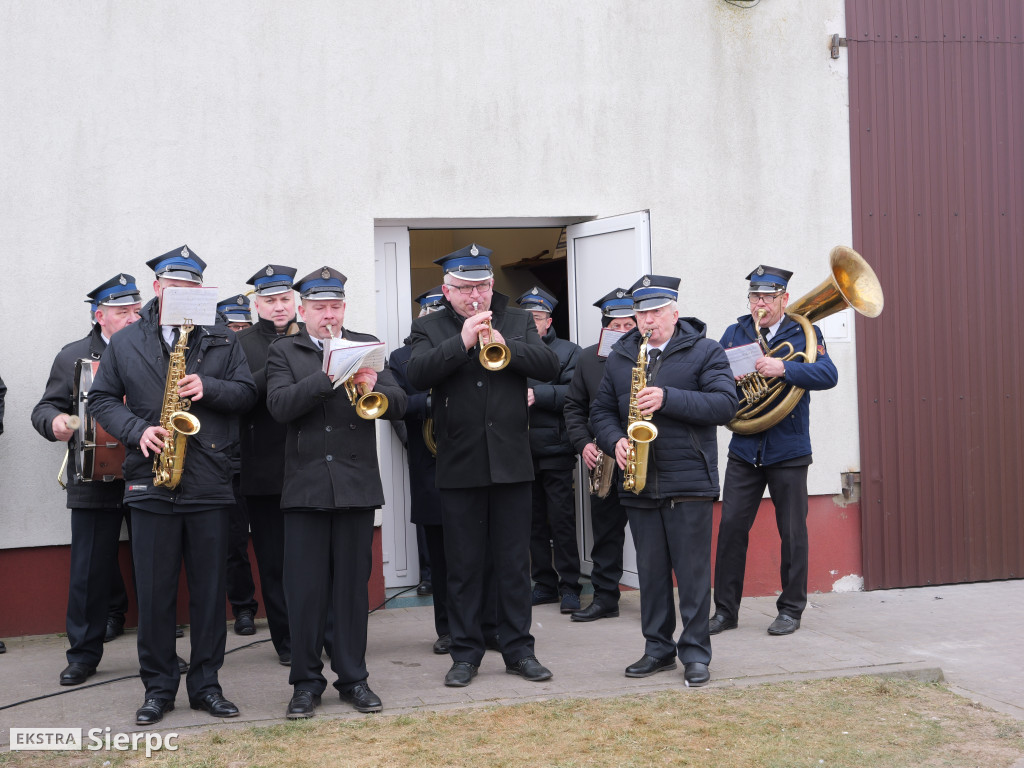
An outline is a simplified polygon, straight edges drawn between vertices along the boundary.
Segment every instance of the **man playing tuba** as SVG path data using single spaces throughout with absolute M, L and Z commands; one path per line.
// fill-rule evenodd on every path
M 781 541 L 781 567 L 782 591 L 777 601 L 778 615 L 767 631 L 772 635 L 786 635 L 798 630 L 807 597 L 808 543 L 806 521 L 808 509 L 807 468 L 812 461 L 809 431 L 809 392 L 804 392 L 790 413 L 775 425 L 754 434 L 734 434 L 730 443 L 723 493 L 723 506 L 717 546 L 714 585 L 715 613 L 709 624 L 712 635 L 736 627 L 743 586 L 748 538 L 766 486 L 772 499 Z M 838 373 L 826 350 L 820 329 L 813 328 L 817 344 L 815 361 L 809 362 L 799 359 L 806 350 L 808 336 L 801 324 L 785 313 L 789 297 L 786 291 L 792 272 L 762 264 L 748 275 L 750 312 L 728 328 L 720 341 L 726 349 L 756 342 L 766 351 L 779 350 L 756 360 L 757 373 L 768 382 L 779 381 L 806 390 L 824 390 L 836 386 Z
M 627 489 L 617 489 L 635 540 L 641 596 L 641 621 L 646 642 L 643 657 L 625 669 L 626 677 L 644 677 L 676 668 L 676 656 L 684 663 L 684 684 L 696 687 L 708 683 L 711 654 L 707 617 L 710 606 L 710 559 L 713 502 L 718 496 L 717 427 L 733 418 L 737 404 L 736 389 L 728 360 L 720 344 L 705 337 L 705 323 L 693 317 L 680 318 L 677 303 L 679 278 L 646 274 L 630 288 L 638 327 L 616 342 L 609 355 L 598 396 L 591 408 L 591 420 L 600 450 L 615 455 L 618 465 L 632 481 Z M 648 434 L 656 431 L 656 437 L 646 445 L 646 461 L 628 435 L 631 411 L 636 411 Z M 674 641 L 673 571 L 676 576 L 683 629 L 678 641 Z M 638 458 L 627 468 L 634 447 Z

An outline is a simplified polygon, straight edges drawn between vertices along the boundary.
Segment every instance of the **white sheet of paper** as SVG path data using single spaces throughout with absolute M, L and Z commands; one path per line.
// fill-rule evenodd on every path
M 602 329 L 599 340 L 599 344 L 597 352 L 598 357 L 607 358 L 610 352 L 612 346 L 628 332 L 614 331 L 606 327 Z
M 741 376 L 755 372 L 755 361 L 765 354 L 758 343 L 751 343 L 745 345 L 724 349 L 728 357 L 734 376 Z
M 335 387 L 339 386 L 361 368 L 367 367 L 379 372 L 383 370 L 386 358 L 384 342 L 366 342 L 352 341 L 341 338 L 325 340 L 324 371 L 332 378 Z
M 181 326 L 187 318 L 194 326 L 215 324 L 218 289 L 214 287 L 198 287 L 194 288 L 168 287 L 163 290 L 160 301 L 160 325 Z

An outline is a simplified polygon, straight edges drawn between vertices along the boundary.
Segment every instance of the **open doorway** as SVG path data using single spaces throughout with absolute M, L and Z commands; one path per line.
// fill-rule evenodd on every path
M 553 314 L 555 333 L 584 347 L 596 343 L 600 328 L 600 312 L 591 304 L 614 287 L 631 285 L 637 277 L 652 270 L 648 211 L 642 211 L 608 218 L 586 217 L 560 217 L 541 219 L 440 219 L 376 220 L 375 247 L 378 334 L 391 350 L 401 347 L 419 308 L 412 299 L 442 282 L 442 271 L 433 260 L 475 242 L 492 250 L 496 290 L 513 300 L 536 285 L 555 296 L 559 303 Z M 387 587 L 408 587 L 419 583 L 416 529 L 409 521 L 411 510 L 404 449 L 392 430 L 381 430 L 380 435 L 380 470 L 387 501 L 381 512 L 383 570 Z M 583 573 L 589 574 L 592 541 L 589 502 L 577 472 L 576 493 L 577 535 Z M 635 554 L 628 528 L 622 582 L 636 587 Z

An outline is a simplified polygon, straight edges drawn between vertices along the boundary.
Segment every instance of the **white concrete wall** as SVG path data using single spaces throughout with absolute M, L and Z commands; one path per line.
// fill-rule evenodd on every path
M 502 4 L 441 0 L 423 3 L 322 0 L 219 2 L 60 2 L 9 0 L 1 4 L 0 247 L 4 276 L 0 313 L 5 323 L 0 370 L 10 390 L 0 453 L 0 548 L 62 543 L 70 539 L 62 494 L 53 480 L 63 451 L 38 437 L 27 421 L 58 348 L 87 331 L 84 293 L 117 271 L 129 271 L 149 286 L 145 260 L 186 242 L 209 263 L 208 283 L 235 294 L 246 277 L 267 261 L 297 265 L 301 274 L 328 262 L 350 277 L 349 326 L 372 331 L 374 325 L 373 228 L 374 219 L 535 216 L 596 216 L 650 209 L 655 272 L 683 275 L 683 305 L 718 333 L 744 310 L 744 274 L 761 261 L 795 269 L 794 296 L 819 282 L 829 247 L 851 239 L 848 113 L 845 59 L 829 59 L 827 37 L 843 30 L 843 0 L 765 0 L 748 11 L 723 2 L 526 0 Z M 839 389 L 814 398 L 816 461 L 812 469 L 812 493 L 837 492 L 840 472 L 858 464 L 853 344 L 831 346 L 842 375 Z

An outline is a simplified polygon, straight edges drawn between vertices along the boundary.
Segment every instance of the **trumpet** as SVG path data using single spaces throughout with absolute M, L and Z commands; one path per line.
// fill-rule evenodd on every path
M 372 391 L 365 382 L 356 384 L 353 376 L 342 382 L 344 390 L 359 417 L 368 420 L 380 418 L 386 411 L 389 404 L 387 396 L 379 392 Z M 332 325 L 327 325 L 331 338 L 336 338 Z
M 486 331 L 481 331 L 478 336 L 478 342 L 480 346 L 479 360 L 481 365 L 487 370 L 492 372 L 501 370 L 509 364 L 511 357 L 510 349 L 504 344 L 493 341 L 493 329 L 488 319 L 486 326 Z M 474 314 L 478 312 L 479 302 L 473 301 Z

